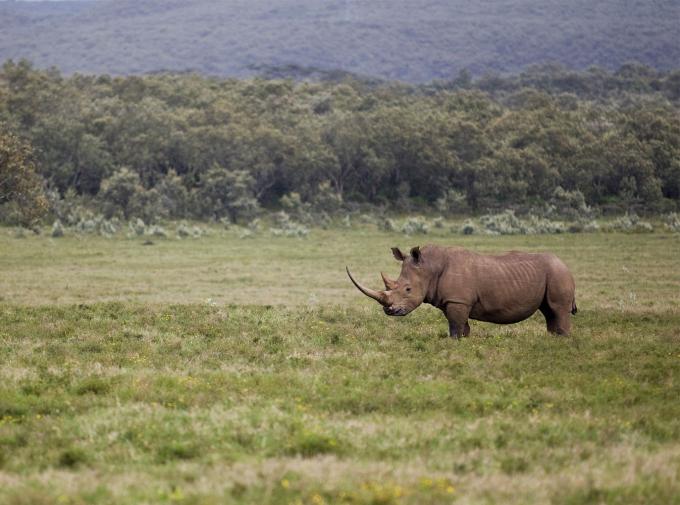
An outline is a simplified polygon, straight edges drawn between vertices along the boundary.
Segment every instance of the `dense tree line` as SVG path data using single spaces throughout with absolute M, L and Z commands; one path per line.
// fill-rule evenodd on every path
M 582 195 L 586 204 L 607 209 L 677 210 L 680 199 L 680 80 L 678 72 L 659 72 L 633 64 L 613 73 L 596 68 L 582 73 L 551 67 L 533 69 L 518 76 L 473 80 L 465 72 L 453 81 L 417 86 L 390 83 L 370 84 L 354 78 L 336 82 L 296 82 L 292 80 L 223 80 L 190 74 L 113 77 L 107 75 L 63 77 L 57 70 L 36 70 L 28 63 L 7 61 L 0 72 L 0 126 L 33 147 L 36 166 L 52 196 L 89 198 L 109 214 L 124 217 L 159 214 L 168 217 L 239 218 L 261 207 L 279 208 L 283 197 L 295 193 L 303 202 L 328 201 L 402 208 L 435 206 L 454 212 L 475 212 L 505 208 L 529 208 L 555 199 L 556 191 Z

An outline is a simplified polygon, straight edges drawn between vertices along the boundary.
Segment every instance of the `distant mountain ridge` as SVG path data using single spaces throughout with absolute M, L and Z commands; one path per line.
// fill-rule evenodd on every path
M 213 75 L 241 77 L 258 73 L 258 68 L 311 67 L 323 70 L 338 70 L 382 78 L 416 82 L 453 78 L 464 68 L 476 75 L 492 72 L 516 72 L 533 64 L 553 61 L 576 69 L 596 65 L 612 69 L 632 60 L 660 69 L 677 67 L 680 61 L 680 1 L 606 0 L 595 2 L 583 0 L 477 0 L 327 0 L 102 0 L 92 1 L 26 2 L 0 1 L 0 60 L 26 58 L 39 67 L 56 66 L 64 72 L 127 74 L 191 70 Z

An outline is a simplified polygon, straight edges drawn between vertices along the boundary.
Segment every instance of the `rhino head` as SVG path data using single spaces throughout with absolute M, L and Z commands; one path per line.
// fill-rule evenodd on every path
M 383 307 L 385 314 L 393 316 L 403 316 L 409 313 L 419 306 L 425 299 L 429 282 L 427 271 L 423 267 L 423 258 L 419 247 L 412 248 L 408 256 L 404 254 L 396 247 L 391 249 L 395 259 L 402 262 L 402 269 L 398 280 L 391 280 L 381 271 L 381 275 L 386 289 L 379 291 L 364 287 L 353 278 L 347 267 L 347 273 L 353 284 L 365 295 L 379 302 Z

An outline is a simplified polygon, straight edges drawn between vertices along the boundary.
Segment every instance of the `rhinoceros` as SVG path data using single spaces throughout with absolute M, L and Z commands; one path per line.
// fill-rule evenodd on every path
M 485 255 L 458 248 L 428 245 L 421 248 L 413 247 L 407 256 L 398 248 L 392 248 L 393 256 L 403 264 L 398 280 L 391 280 L 381 272 L 386 289 L 381 291 L 366 288 L 354 280 L 347 266 L 347 272 L 352 283 L 363 293 L 381 304 L 385 313 L 391 316 L 405 316 L 423 303 L 428 303 L 443 311 L 449 323 L 449 335 L 454 338 L 470 335 L 469 319 L 504 324 L 516 323 L 526 319 L 539 310 L 544 314 L 549 332 L 562 335 L 569 334 L 571 327 L 571 315 L 576 313 L 575 284 L 568 267 L 553 253 L 527 253 L 514 251 L 499 255 Z

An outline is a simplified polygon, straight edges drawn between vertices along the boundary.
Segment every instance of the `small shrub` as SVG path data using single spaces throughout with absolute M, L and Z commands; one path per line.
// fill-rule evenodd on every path
M 429 231 L 429 227 L 423 218 L 416 217 L 412 217 L 407 219 L 405 223 L 402 226 L 401 231 L 407 235 L 420 234 L 427 234 Z
M 529 230 L 527 225 L 522 222 L 515 214 L 513 210 L 507 210 L 502 213 L 493 215 L 486 215 L 481 217 L 480 221 L 487 234 L 505 235 L 520 234 L 527 234 Z
M 570 228 L 564 222 L 551 220 L 544 217 L 533 216 L 528 220 L 523 220 L 516 216 L 513 210 L 507 210 L 499 214 L 487 215 L 480 217 L 480 222 L 483 229 L 484 233 L 491 235 L 505 235 L 554 234 L 564 233 L 568 231 L 578 232 L 579 228 Z M 470 234 L 476 233 L 475 226 L 471 221 L 466 221 L 461 232 L 466 235 L 465 227 L 470 226 L 469 230 Z
M 290 236 L 302 238 L 306 237 L 309 233 L 309 228 L 300 223 L 297 223 L 290 219 L 290 216 L 285 211 L 281 211 L 273 215 L 276 226 L 275 228 L 271 228 L 270 231 L 273 236 Z
M 563 222 L 550 220 L 545 218 L 533 217 L 532 218 L 527 229 L 527 234 L 555 234 L 564 233 L 569 229 Z
M 77 219 L 74 226 L 75 231 L 80 234 L 93 234 L 97 233 L 103 236 L 108 237 L 117 233 L 121 222 L 115 217 L 107 220 L 103 214 L 93 214 L 91 211 L 80 209 L 77 216 L 73 215 L 69 216 L 69 221 L 73 222 Z M 134 234 L 131 228 L 130 233 Z
M 311 223 L 324 229 L 328 229 L 332 221 L 330 216 L 327 212 L 323 211 L 316 211 L 312 214 L 313 220 Z
M 134 222 L 131 221 L 128 225 L 129 233 L 127 234 L 131 237 L 144 235 L 146 231 L 146 226 L 144 222 L 141 218 L 137 218 Z
M 625 232 L 626 233 L 645 233 L 653 231 L 653 226 L 649 222 L 641 221 L 638 215 L 634 213 L 628 213 L 618 218 L 611 223 L 608 228 L 609 230 Z
M 300 238 L 305 238 L 309 235 L 310 229 L 301 224 L 296 225 L 284 231 L 284 235 L 288 236 Z
M 387 218 L 383 218 L 379 223 L 379 229 L 383 231 L 389 232 L 393 232 L 397 230 L 397 226 L 395 222 L 391 219 Z
M 312 219 L 312 204 L 303 201 L 300 194 L 296 192 L 291 192 L 281 197 L 280 202 L 285 212 L 292 216 L 296 219 L 303 222 L 310 222 Z
M 157 225 L 152 225 L 154 226 L 149 227 L 148 232 L 149 235 L 156 237 L 167 238 L 168 234 L 165 229 L 161 226 Z
M 568 227 L 568 232 L 573 233 L 591 233 L 600 231 L 600 227 L 598 223 L 594 220 L 586 221 L 580 220 L 570 224 Z
M 599 232 L 600 230 L 600 225 L 594 220 L 592 220 L 584 224 L 583 231 L 589 233 Z
M 110 220 L 102 220 L 99 226 L 99 230 L 101 235 L 106 236 L 110 236 L 115 234 L 118 230 L 118 222 L 117 218 L 114 218 Z
M 64 233 L 64 228 L 60 220 L 56 219 L 53 224 L 51 234 L 51 236 L 55 238 L 62 237 L 63 237 Z
M 245 228 L 244 230 L 243 228 L 239 235 L 239 239 L 243 239 L 254 238 L 255 234 L 252 230 Z
M 57 190 L 48 192 L 48 197 L 51 203 L 51 210 L 59 220 L 67 226 L 75 226 L 80 219 L 82 215 L 86 212 L 84 198 L 76 193 L 75 189 L 69 188 L 61 198 Z
M 319 186 L 319 191 L 313 198 L 311 202 L 303 201 L 299 193 L 293 192 L 283 196 L 280 200 L 281 205 L 292 220 L 307 225 L 312 225 L 327 228 L 331 221 L 330 214 L 335 212 L 340 208 L 341 198 L 339 201 L 334 197 L 334 193 L 330 190 L 330 186 L 324 186 L 323 184 Z
M 460 232 L 464 235 L 472 235 L 478 233 L 477 227 L 473 221 L 468 219 L 463 224 L 460 229 Z
M 176 229 L 176 233 L 179 239 L 180 238 L 186 238 L 191 236 L 191 231 L 186 222 L 181 222 L 177 225 Z
M 441 197 L 436 200 L 435 205 L 439 212 L 447 214 L 459 214 L 467 212 L 469 209 L 465 193 L 452 189 L 448 189 Z
M 377 219 L 374 215 L 370 214 L 366 214 L 364 213 L 359 215 L 359 222 L 363 223 L 364 224 L 375 224 L 377 223 Z
M 97 229 L 97 222 L 93 217 L 88 219 L 82 219 L 77 223 L 75 228 L 77 232 L 83 234 L 87 234 L 94 233 Z
M 432 223 L 434 228 L 439 229 L 443 229 L 444 227 L 445 221 L 444 223 L 444 218 L 440 216 L 440 217 L 435 218 Z
M 288 226 L 291 222 L 290 214 L 284 211 L 280 211 L 272 215 L 272 219 L 278 228 L 284 228 Z
M 168 214 L 163 207 L 161 194 L 154 188 L 147 190 L 141 190 L 137 192 L 132 196 L 128 205 L 126 215 L 130 217 L 139 217 L 147 223 L 154 223 Z
M 673 232 L 680 233 L 680 216 L 676 213 L 669 213 L 665 218 L 665 227 L 669 230 Z
M 580 190 L 569 191 L 565 190 L 561 187 L 557 186 L 552 194 L 547 212 L 547 216 L 555 215 L 575 219 L 592 219 L 595 212 L 594 209 L 587 205 L 583 194 Z
M 332 185 L 329 181 L 325 181 L 319 184 L 312 200 L 313 209 L 318 213 L 322 212 L 329 214 L 335 214 L 342 208 L 343 202 L 342 195 L 333 189 Z

